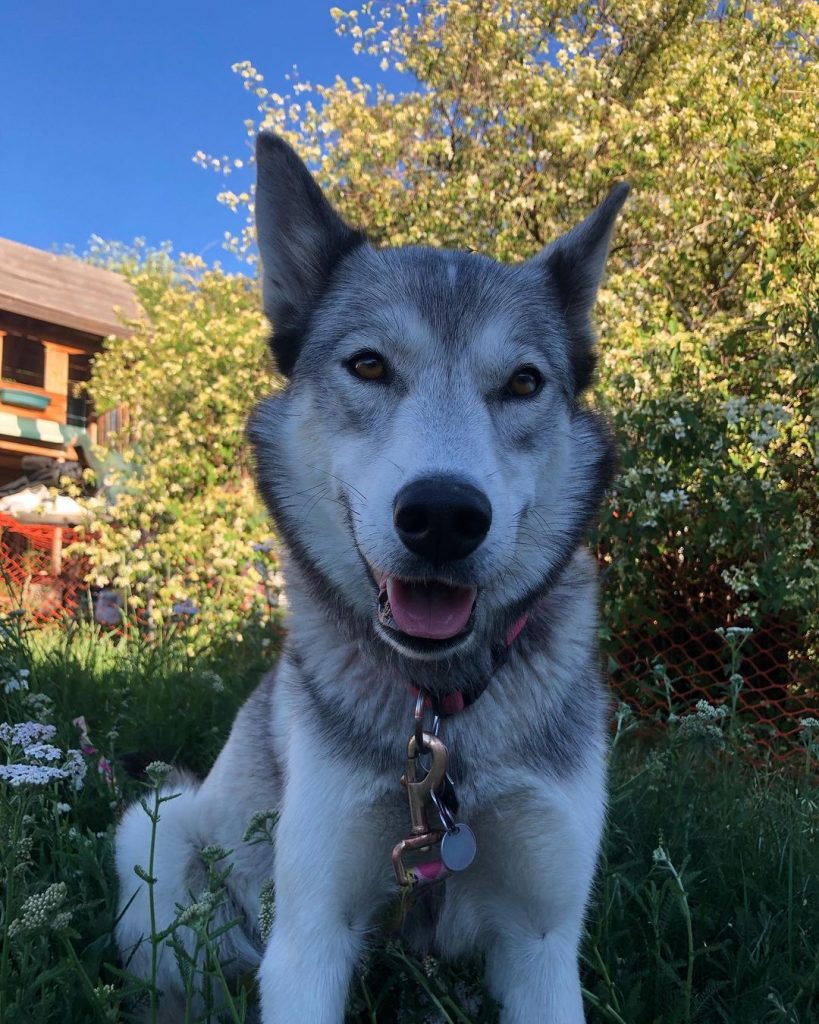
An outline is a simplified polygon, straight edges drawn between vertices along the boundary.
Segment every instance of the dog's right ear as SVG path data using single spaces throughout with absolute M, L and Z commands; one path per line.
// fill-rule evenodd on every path
M 297 359 L 303 334 L 312 308 L 324 291 L 335 267 L 345 254 L 367 240 L 363 234 L 350 228 L 333 209 L 305 165 L 293 149 L 274 133 L 263 131 L 257 136 L 256 147 L 257 178 L 255 200 L 256 233 L 262 268 L 263 309 L 273 325 L 272 347 L 280 372 L 289 376 Z

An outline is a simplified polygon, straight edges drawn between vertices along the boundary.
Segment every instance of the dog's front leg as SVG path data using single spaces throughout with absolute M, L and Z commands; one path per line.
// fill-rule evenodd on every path
M 511 792 L 473 818 L 479 853 L 471 868 L 447 882 L 449 889 L 438 935 L 447 952 L 460 954 L 464 935 L 475 935 L 486 956 L 486 978 L 489 990 L 501 1005 L 500 1024 L 584 1024 L 578 964 L 578 948 L 584 913 L 596 861 L 603 814 L 602 771 L 589 771 L 583 780 L 554 781 L 533 779 L 530 788 Z
M 500 884 L 489 907 L 495 941 L 487 946 L 487 982 L 502 1006 L 500 1024 L 582 1024 L 584 1020 L 578 962 L 578 950 L 586 905 L 593 878 L 603 819 L 604 795 L 602 763 L 588 766 L 579 778 L 559 780 L 537 779 L 529 789 L 511 795 L 487 818 L 490 851 L 496 857 L 494 869 Z
M 338 761 L 338 751 L 321 750 L 319 741 L 301 729 L 289 745 L 286 786 L 276 833 L 275 922 L 259 973 L 263 1024 L 342 1024 L 351 977 L 371 918 L 389 885 L 389 861 L 382 833 L 372 816 L 373 788 Z
M 489 988 L 501 1004 L 500 1024 L 583 1024 L 584 1020 L 577 957 L 578 934 L 571 930 L 553 929 L 536 932 L 527 927 L 516 934 L 508 930 L 500 935 L 487 953 L 486 978 Z

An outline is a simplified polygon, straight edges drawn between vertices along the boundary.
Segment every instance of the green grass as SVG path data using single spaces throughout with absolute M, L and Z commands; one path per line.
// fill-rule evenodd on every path
M 789 772 L 753 769 L 734 739 L 742 723 L 715 721 L 703 712 L 648 743 L 629 715 L 621 713 L 613 755 L 609 825 L 582 957 L 588 1021 L 622 1024 L 768 1024 L 808 1024 L 819 1017 L 819 790 L 808 772 L 810 757 Z M 111 939 L 116 904 L 112 860 L 112 829 L 123 803 L 140 794 L 155 813 L 154 797 L 124 772 L 159 759 L 206 771 L 227 734 L 234 711 L 272 661 L 278 640 L 275 631 L 246 626 L 241 644 L 229 633 L 199 650 L 189 649 L 183 636 L 166 636 L 149 643 L 101 635 L 89 627 L 27 634 L 12 617 L 0 629 L 0 722 L 49 721 L 57 727 L 51 744 L 66 750 L 82 743 L 74 718 L 84 716 L 93 751 L 83 755 L 88 769 L 82 788 L 75 790 L 70 781 L 16 788 L 0 783 L 0 1020 L 5 1024 L 60 1021 L 128 1021 L 135 1000 L 150 1008 L 152 993 L 122 972 Z M 452 1024 L 489 1024 L 497 1013 L 481 992 L 478 964 L 450 965 L 414 958 L 390 937 L 370 955 L 350 997 L 349 1024 L 420 1024 L 434 1013 Z M 225 999 L 226 989 L 210 951 L 214 940 L 212 915 L 205 911 L 196 919 L 212 1006 Z M 215 1010 L 203 1019 L 246 1021 L 247 988 L 230 995 L 231 1008 L 220 1018 Z M 211 907 L 218 905 L 224 875 L 218 853 L 210 860 Z M 5 692 L 5 682 L 29 669 L 28 687 Z M 0 764 L 9 750 L 0 742 Z

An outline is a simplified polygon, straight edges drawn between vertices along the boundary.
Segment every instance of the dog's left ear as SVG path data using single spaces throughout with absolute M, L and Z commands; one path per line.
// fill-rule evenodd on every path
M 584 221 L 549 245 L 532 260 L 534 264 L 546 271 L 551 286 L 555 293 L 568 328 L 571 362 L 576 395 L 581 393 L 590 383 L 595 363 L 594 345 L 596 340 L 591 318 L 591 313 L 602 277 L 616 218 L 630 191 L 629 184 L 622 182 L 614 186 L 603 201 Z

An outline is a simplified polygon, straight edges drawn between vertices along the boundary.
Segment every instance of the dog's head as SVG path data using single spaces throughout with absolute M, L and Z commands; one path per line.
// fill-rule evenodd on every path
M 316 600 L 356 636 L 399 654 L 398 662 L 414 677 L 477 660 L 553 584 L 588 529 L 611 474 L 612 446 L 600 420 L 577 403 L 593 372 L 595 338 L 590 317 L 616 217 L 629 189 L 619 184 L 589 217 L 526 263 L 505 266 L 478 254 L 426 248 L 375 248 L 337 215 L 294 150 L 274 135 L 262 133 L 257 144 L 256 224 L 263 271 L 264 308 L 274 327 L 272 346 L 287 387 L 258 406 L 248 430 L 256 453 L 259 485 L 283 538 Z

